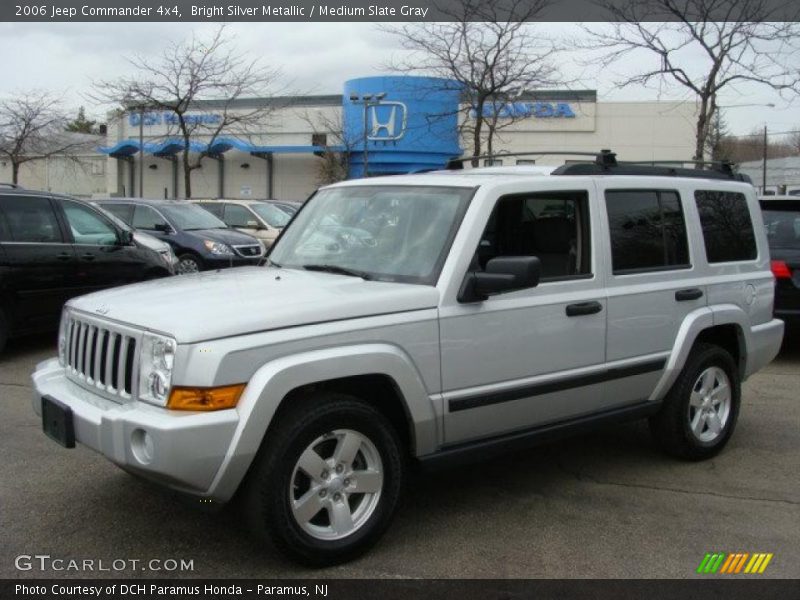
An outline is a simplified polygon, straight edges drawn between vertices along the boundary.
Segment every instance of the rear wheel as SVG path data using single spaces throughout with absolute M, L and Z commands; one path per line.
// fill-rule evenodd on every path
M 176 267 L 177 274 L 184 274 L 195 273 L 201 271 L 203 266 L 202 260 L 196 255 L 190 253 L 186 253 L 178 256 L 178 263 Z
M 738 417 L 741 393 L 738 370 L 731 354 L 719 346 L 708 344 L 698 344 L 692 351 L 682 372 L 665 399 L 661 411 L 650 419 L 650 428 L 656 439 L 665 451 L 680 458 L 691 460 L 700 460 L 712 457 L 722 450 L 732 434 Z
M 281 416 L 259 454 L 249 477 L 246 494 L 247 509 L 257 533 L 270 538 L 280 550 L 298 562 L 318 566 L 343 562 L 358 556 L 374 544 L 387 528 L 397 508 L 405 474 L 404 459 L 399 438 L 387 418 L 370 405 L 356 398 L 342 394 L 324 393 L 302 400 Z

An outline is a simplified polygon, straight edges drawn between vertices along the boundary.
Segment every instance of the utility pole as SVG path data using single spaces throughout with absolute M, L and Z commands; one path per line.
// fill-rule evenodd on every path
M 139 171 L 138 175 L 139 177 L 139 197 L 143 199 L 143 186 L 144 158 L 143 135 L 144 109 L 144 104 L 140 104 L 139 107 Z
M 762 188 L 761 193 L 766 195 L 767 175 L 768 144 L 768 137 L 767 126 L 765 123 L 763 134 L 763 145 L 762 168 Z
M 369 107 L 378 106 L 386 96 L 386 92 L 382 92 L 374 94 L 363 94 L 361 95 L 354 93 L 350 95 L 350 102 L 363 104 L 363 156 L 362 160 L 363 164 L 363 177 L 369 177 L 369 164 L 368 143 L 369 139 L 368 112 Z

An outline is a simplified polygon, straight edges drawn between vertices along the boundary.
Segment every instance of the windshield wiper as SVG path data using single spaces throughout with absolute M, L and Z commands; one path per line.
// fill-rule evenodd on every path
M 371 277 L 368 273 L 335 265 L 327 264 L 307 264 L 302 266 L 303 269 L 311 271 L 318 271 L 344 275 L 358 277 L 369 281 Z

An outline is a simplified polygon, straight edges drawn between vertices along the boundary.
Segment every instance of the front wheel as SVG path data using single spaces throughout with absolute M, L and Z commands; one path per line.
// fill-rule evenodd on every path
M 319 566 L 343 562 L 358 556 L 374 544 L 387 528 L 397 508 L 405 475 L 404 455 L 396 432 L 386 417 L 366 402 L 343 394 L 323 393 L 300 401 L 280 417 L 256 460 L 248 482 L 247 509 L 258 533 L 266 534 L 288 557 L 305 564 Z
M 654 436 L 665 451 L 680 458 L 691 460 L 700 460 L 712 457 L 722 450 L 732 435 L 739 414 L 741 392 L 738 370 L 731 354 L 719 346 L 701 343 L 693 349 L 682 372 L 665 399 L 661 411 L 650 419 L 650 427 Z
M 178 263 L 176 269 L 177 274 L 186 274 L 198 272 L 202 270 L 202 262 L 200 258 L 193 254 L 187 253 L 179 256 L 178 259 Z

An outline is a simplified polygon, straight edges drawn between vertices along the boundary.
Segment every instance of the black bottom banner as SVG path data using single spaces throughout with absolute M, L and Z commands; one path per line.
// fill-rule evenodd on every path
M 65 580 L 44 579 L 40 580 L 1 580 L 0 585 L 0 598 L 7 600 L 54 598 L 62 600 L 119 599 L 149 600 L 194 598 L 206 600 L 255 600 L 264 598 L 354 600 L 364 599 L 397 600 L 417 599 L 434 600 L 449 598 L 490 600 L 520 599 L 543 600 L 571 598 L 581 599 L 648 600 L 670 599 L 727 600 L 748 599 L 768 600 L 774 598 L 784 600 L 800 599 L 800 584 L 794 580 L 749 579 L 745 580 L 707 579 L 679 580 L 426 580 L 403 579 L 293 580 L 105 580 L 73 579 Z

